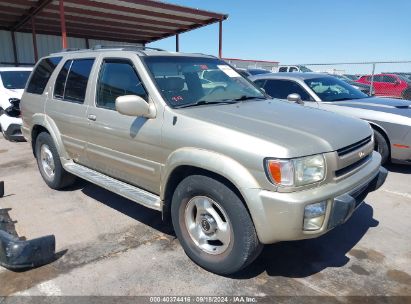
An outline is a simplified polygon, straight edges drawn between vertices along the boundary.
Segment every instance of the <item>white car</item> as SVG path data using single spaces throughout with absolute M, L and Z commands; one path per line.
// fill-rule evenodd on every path
M 32 67 L 0 67 L 0 129 L 5 139 L 16 141 L 24 140 L 20 129 L 22 122 L 20 115 L 19 104 L 24 88 L 32 70 Z

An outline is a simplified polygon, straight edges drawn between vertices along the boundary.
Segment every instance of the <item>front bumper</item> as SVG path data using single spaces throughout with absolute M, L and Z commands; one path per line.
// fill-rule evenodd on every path
M 348 220 L 354 211 L 361 203 L 370 191 L 374 191 L 380 187 L 385 181 L 388 171 L 380 166 L 381 158 L 378 153 L 374 152 L 371 161 L 359 171 L 349 177 L 337 182 L 325 184 L 319 187 L 306 190 L 289 193 L 282 193 L 269 191 L 258 189 L 243 189 L 245 196 L 260 242 L 267 244 L 283 241 L 297 240 L 317 237 Z M 320 202 L 326 202 L 327 206 L 324 221 L 320 229 L 312 231 L 303 230 L 304 214 L 304 210 L 307 205 Z
M 55 237 L 52 235 L 30 240 L 20 240 L 0 229 L 0 265 L 8 269 L 14 270 L 30 268 L 40 266 L 48 263 L 55 258 Z

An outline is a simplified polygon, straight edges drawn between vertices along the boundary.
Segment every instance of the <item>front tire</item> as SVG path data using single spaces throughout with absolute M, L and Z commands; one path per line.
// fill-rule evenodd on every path
M 374 137 L 375 143 L 374 150 L 380 153 L 382 158 L 381 163 L 384 164 L 389 160 L 390 153 L 389 146 L 385 138 L 381 133 L 376 130 L 374 130 Z
M 262 247 L 258 239 L 251 217 L 239 196 L 222 182 L 207 176 L 199 175 L 192 175 L 185 178 L 177 187 L 173 195 L 171 209 L 172 220 L 174 229 L 179 240 L 186 253 L 195 263 L 212 272 L 225 275 L 237 272 L 252 262 L 261 251 Z
M 74 183 L 75 177 L 64 170 L 60 161 L 60 158 L 52 138 L 49 133 L 43 132 L 38 135 L 36 140 L 35 151 L 38 167 L 43 179 L 50 188 L 58 190 L 68 186 Z

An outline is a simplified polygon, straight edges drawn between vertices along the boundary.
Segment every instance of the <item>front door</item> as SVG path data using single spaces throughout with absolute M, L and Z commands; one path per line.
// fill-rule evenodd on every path
M 103 58 L 100 63 L 99 75 L 97 80 L 94 101 L 87 110 L 87 117 L 90 122 L 89 141 L 86 150 L 89 167 L 130 184 L 134 185 L 155 193 L 159 193 L 160 185 L 160 165 L 157 161 L 161 156 L 157 154 L 160 149 L 162 115 L 158 113 L 156 118 L 150 119 L 143 117 L 133 117 L 120 114 L 115 110 L 115 101 L 117 97 L 125 95 L 137 95 L 149 102 L 149 96 L 140 78 L 132 57 L 128 58 Z

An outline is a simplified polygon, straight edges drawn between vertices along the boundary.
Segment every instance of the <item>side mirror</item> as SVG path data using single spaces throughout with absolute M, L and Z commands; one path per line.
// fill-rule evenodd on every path
M 395 79 L 394 86 L 398 86 L 400 83 L 397 79 L 396 81 Z
M 140 116 L 150 118 L 155 118 L 155 108 L 150 107 L 149 103 L 139 96 L 135 95 L 123 95 L 125 96 L 120 96 L 116 98 L 115 102 L 116 110 L 120 113 L 124 115 L 133 116 Z
M 287 96 L 287 100 L 290 102 L 293 102 L 299 104 L 304 105 L 304 102 L 302 100 L 300 95 L 296 93 L 292 93 Z

